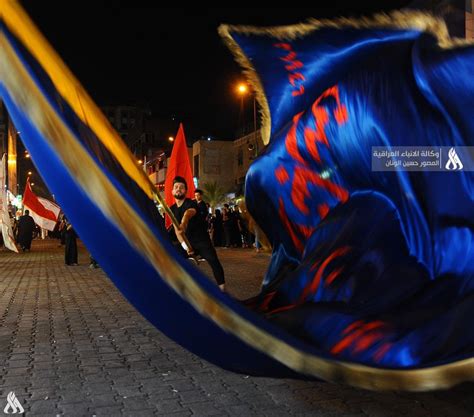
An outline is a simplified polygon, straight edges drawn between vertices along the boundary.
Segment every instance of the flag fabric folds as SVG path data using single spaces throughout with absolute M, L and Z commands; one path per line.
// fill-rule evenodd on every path
M 254 63 L 258 76 L 248 67 L 264 109 L 265 132 L 273 134 L 267 150 L 253 165 L 247 179 L 246 192 L 253 214 L 271 239 L 275 250 L 262 297 L 245 306 L 223 294 L 212 282 L 175 251 L 161 225 L 155 203 L 160 201 L 155 189 L 110 124 L 15 1 L 1 2 L 0 93 L 39 171 L 83 241 L 125 297 L 158 329 L 197 355 L 224 368 L 253 375 L 315 377 L 373 389 L 397 389 L 416 390 L 447 387 L 473 377 L 472 330 L 464 318 L 472 312 L 467 244 L 473 233 L 463 220 L 473 213 L 463 204 L 428 205 L 441 190 L 427 175 L 423 184 L 406 175 L 376 176 L 369 169 L 363 147 L 379 143 L 411 139 L 436 144 L 453 140 L 466 144 L 466 133 L 472 133 L 472 119 L 466 119 L 462 111 L 471 98 L 469 80 L 448 77 L 466 67 L 473 48 L 423 49 L 423 43 L 436 38 L 428 34 L 433 18 L 405 18 L 403 25 L 388 17 L 385 26 L 374 20 L 371 25 L 323 25 L 316 22 L 300 27 L 294 34 L 223 27 L 221 31 L 243 63 Z M 464 204 L 471 183 L 468 176 L 454 177 L 441 185 L 452 189 Z M 409 349 L 432 337 L 434 327 L 447 329 L 425 356 L 417 356 Z M 429 257 L 454 237 L 458 239 L 445 258 Z M 403 339 L 407 361 L 402 361 L 396 337 Z M 406 313 L 397 324 L 391 319 L 404 305 Z M 319 159 L 328 170 L 329 179 L 321 179 Z M 427 185 L 427 200 L 420 204 L 420 187 Z M 439 271 L 445 271 L 444 280 L 437 280 Z M 436 129 L 429 137 L 423 128 Z M 454 265 L 453 252 L 461 261 Z M 457 92 L 455 101 L 447 90 Z M 442 221 L 446 228 L 435 228 Z
M 19 251 L 16 245 L 11 223 L 11 220 L 8 208 L 9 204 L 8 192 L 6 185 L 6 174 L 7 170 L 6 165 L 6 154 L 4 154 L 0 163 L 0 219 L 1 231 L 3 239 L 3 243 L 5 247 L 14 252 L 19 253 Z
M 46 230 L 53 231 L 57 222 L 59 214 L 61 210 L 58 205 L 44 198 L 36 196 L 32 190 L 29 180 L 27 180 L 23 198 L 23 204 L 24 208 L 29 210 L 32 217 L 37 225 Z
M 261 296 L 253 302 L 254 308 L 274 323 L 335 359 L 382 368 L 413 370 L 444 364 L 470 363 L 469 378 L 473 378 L 474 324 L 466 318 L 474 314 L 474 173 L 472 168 L 455 170 L 443 164 L 437 172 L 398 169 L 391 172 L 372 171 L 372 147 L 432 147 L 436 149 L 474 146 L 474 82 L 469 73 L 474 63 L 474 45 L 465 41 L 451 41 L 442 22 L 420 14 L 398 12 L 360 21 L 340 20 L 324 22 L 313 21 L 292 27 L 267 29 L 224 27 L 221 32 L 248 73 L 263 110 L 267 148 L 251 167 L 246 180 L 247 207 L 273 244 L 273 256 Z
M 165 186 L 165 201 L 168 206 L 174 205 L 174 199 L 172 193 L 173 181 L 176 176 L 180 176 L 185 179 L 188 187 L 186 197 L 193 199 L 195 187 L 194 186 L 193 175 L 188 154 L 188 150 L 184 133 L 184 129 L 182 124 L 180 124 L 178 131 L 173 144 L 173 147 L 169 163 L 166 173 Z M 171 225 L 171 220 L 168 215 L 166 217 L 165 224 L 167 228 Z

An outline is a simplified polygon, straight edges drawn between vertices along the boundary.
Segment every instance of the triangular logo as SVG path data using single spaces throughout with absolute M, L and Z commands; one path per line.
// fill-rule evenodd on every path
M 10 392 L 7 397 L 7 402 L 8 402 L 5 408 L 4 409 L 4 413 L 9 414 L 20 414 L 24 413 L 24 409 L 15 395 L 14 392 Z
M 451 148 L 448 153 L 449 160 L 448 161 L 444 167 L 448 170 L 461 170 L 463 169 L 463 165 L 459 157 L 454 148 Z

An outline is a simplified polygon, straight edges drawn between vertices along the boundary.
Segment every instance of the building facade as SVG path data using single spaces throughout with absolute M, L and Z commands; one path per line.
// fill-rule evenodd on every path
M 193 144 L 191 165 L 193 170 L 193 175 L 196 180 L 198 187 L 202 187 L 206 183 L 211 183 L 216 182 L 227 192 L 233 191 L 234 185 L 233 161 L 234 162 L 233 142 L 229 141 L 207 140 L 199 140 Z
M 139 132 L 143 131 L 144 119 L 147 113 L 147 110 L 134 106 L 119 105 L 115 106 L 102 106 L 102 110 L 105 115 L 111 124 L 119 134 L 125 143 L 129 146 L 131 145 L 131 138 Z
M 260 130 L 255 131 L 257 132 L 253 132 L 233 141 L 233 175 L 236 192 L 239 195 L 243 195 L 244 191 L 245 176 L 252 162 L 263 149 L 264 147 Z

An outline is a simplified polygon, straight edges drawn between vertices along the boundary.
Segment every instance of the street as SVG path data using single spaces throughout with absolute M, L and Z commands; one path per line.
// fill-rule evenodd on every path
M 253 377 L 226 372 L 202 360 L 171 341 L 152 326 L 124 299 L 101 269 L 90 269 L 87 251 L 80 245 L 79 266 L 64 266 L 64 247 L 58 247 L 58 240 L 34 240 L 31 252 L 17 254 L 1 249 L 0 254 L 0 349 L 1 357 L 0 414 L 7 405 L 7 395 L 13 391 L 27 416 L 132 416 L 137 417 L 160 416 L 180 417 L 189 416 L 311 416 L 382 417 L 409 416 L 472 417 L 474 410 L 474 383 L 466 383 L 447 391 L 423 393 L 377 393 L 329 383 Z M 256 253 L 249 249 L 217 249 L 226 273 L 227 289 L 232 296 L 241 299 L 257 294 L 270 255 Z M 201 265 L 203 269 L 209 273 L 208 265 Z

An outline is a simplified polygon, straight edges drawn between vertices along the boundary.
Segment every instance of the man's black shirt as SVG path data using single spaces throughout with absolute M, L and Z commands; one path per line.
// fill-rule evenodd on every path
M 201 200 L 201 202 L 197 202 L 197 200 L 193 200 L 197 203 L 198 210 L 198 214 L 202 217 L 203 220 L 207 221 L 208 212 L 208 208 L 205 202 Z
M 195 209 L 196 213 L 189 221 L 187 229 L 185 233 L 191 243 L 194 241 L 200 241 L 209 239 L 209 236 L 207 232 L 207 227 L 205 222 L 200 214 L 196 201 L 186 198 L 181 206 L 179 207 L 174 203 L 170 208 L 179 223 L 181 223 L 183 217 L 185 212 L 189 209 Z

